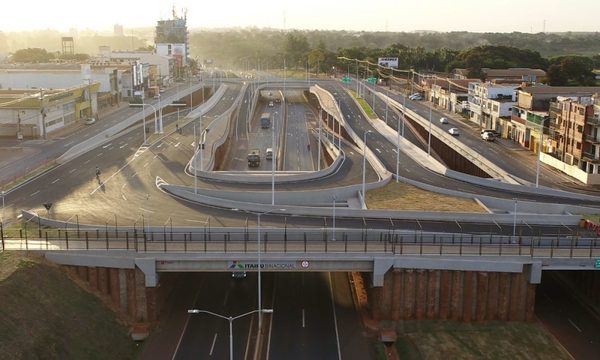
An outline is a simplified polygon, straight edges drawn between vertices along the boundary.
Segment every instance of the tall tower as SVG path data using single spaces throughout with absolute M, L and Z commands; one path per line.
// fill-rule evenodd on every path
M 187 21 L 187 9 L 182 10 L 183 15 L 179 16 L 173 7 L 172 15 L 172 19 L 166 20 L 159 20 L 157 23 L 155 35 L 155 44 L 157 54 L 165 56 L 173 56 L 176 61 L 176 66 L 180 68 L 188 65 L 189 51 Z

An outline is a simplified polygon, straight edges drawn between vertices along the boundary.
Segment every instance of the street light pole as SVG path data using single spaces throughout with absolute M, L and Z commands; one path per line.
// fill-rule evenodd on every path
M 272 135 L 272 153 L 273 151 L 272 158 L 272 201 L 271 205 L 274 206 L 275 202 L 275 164 L 277 160 L 277 151 L 275 141 L 275 132 L 276 122 L 277 124 L 275 117 L 273 118 Z
M 194 134 L 194 141 L 196 148 L 196 150 L 194 156 L 194 184 L 195 194 L 198 194 L 197 183 L 197 153 L 200 146 L 199 147 L 199 142 L 197 141 L 196 130 L 196 124 L 194 121 L 194 128 L 193 126 Z
M 262 311 L 262 298 L 261 291 L 262 293 L 261 276 L 261 216 L 270 213 L 274 211 L 278 211 L 283 212 L 287 209 L 272 209 L 268 211 L 260 213 L 247 210 L 237 209 L 239 208 L 234 208 L 230 210 L 237 211 L 242 211 L 247 213 L 257 215 L 257 258 L 258 294 L 257 296 L 258 300 L 258 311 Z M 262 314 L 259 314 L 258 327 L 260 332 L 262 328 Z
M 321 161 L 321 133 L 322 113 L 322 109 L 319 109 L 319 115 L 318 126 L 319 124 L 318 133 L 318 171 L 320 171 Z
M 536 182 L 535 184 L 537 189 L 539 186 L 540 166 L 540 159 L 543 147 L 543 126 L 540 126 L 540 135 L 541 133 L 540 141 L 540 145 L 538 146 L 538 150 L 536 162 Z
M 366 151 L 367 145 L 366 140 L 367 142 L 367 135 L 372 132 L 369 130 L 364 133 L 363 140 L 363 147 L 364 145 L 363 152 L 363 163 L 362 190 L 363 208 L 365 205 L 365 196 L 366 198 L 365 191 L 366 171 Z
M 513 242 L 516 235 L 516 231 L 517 213 L 517 205 L 518 199 L 516 198 L 514 198 L 514 208 L 513 225 Z
M 4 224 L 4 218 L 5 200 L 5 193 L 4 189 L 1 193 L 2 199 L 2 211 L 0 221 L 0 223 Z
M 399 182 L 399 175 L 400 161 L 399 157 L 400 143 L 400 117 L 398 117 L 397 124 L 397 145 L 396 152 L 397 156 L 396 167 L 396 182 Z
M 332 241 L 334 241 L 337 239 L 335 238 L 336 232 L 336 198 L 337 197 L 333 196 L 333 211 L 332 230 Z
M 207 310 L 195 309 L 189 309 L 187 314 L 198 314 L 202 313 L 212 315 L 219 318 L 229 321 L 229 355 L 230 360 L 233 360 L 233 321 L 246 316 L 250 315 L 254 313 L 259 313 L 259 320 L 262 313 L 273 313 L 273 309 L 265 309 L 253 310 L 249 312 L 240 315 L 234 316 L 224 316 Z

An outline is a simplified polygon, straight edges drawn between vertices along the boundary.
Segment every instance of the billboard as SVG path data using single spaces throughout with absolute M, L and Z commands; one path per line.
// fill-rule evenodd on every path
M 382 66 L 387 67 L 398 68 L 398 58 L 396 57 L 380 57 L 382 58 L 378 58 L 378 64 Z

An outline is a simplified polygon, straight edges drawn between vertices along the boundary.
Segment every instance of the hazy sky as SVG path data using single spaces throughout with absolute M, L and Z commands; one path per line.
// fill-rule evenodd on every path
M 169 2 L 164 0 L 99 0 L 95 1 L 53 0 L 2 0 L 0 15 L 0 31 L 14 31 L 53 28 L 64 32 L 73 27 L 103 30 L 111 30 L 113 25 L 118 23 L 128 27 L 140 27 L 155 26 L 156 20 L 170 18 L 173 3 L 177 9 L 188 8 L 188 26 L 192 28 L 203 27 L 212 28 L 235 27 L 261 27 L 284 28 L 284 16 L 286 29 L 317 29 L 383 31 L 406 31 L 421 30 L 495 32 L 541 32 L 546 22 L 546 32 L 563 31 L 600 31 L 600 0 L 447 0 L 389 0 L 369 1 L 347 0 L 299 0 L 294 1 L 254 0 L 194 0 Z

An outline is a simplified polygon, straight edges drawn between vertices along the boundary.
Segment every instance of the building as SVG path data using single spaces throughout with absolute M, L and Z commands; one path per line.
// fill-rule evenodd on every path
M 183 68 L 188 65 L 189 55 L 189 51 L 187 23 L 187 13 L 185 10 L 182 17 L 179 17 L 173 8 L 173 18 L 169 20 L 159 20 L 156 27 L 155 40 L 156 54 L 163 56 L 173 57 L 175 61 L 175 76 L 179 78 L 183 76 Z
M 516 104 L 515 90 L 519 85 L 510 85 L 496 84 L 488 82 L 484 83 L 478 82 L 471 82 L 468 86 L 468 108 L 469 120 L 477 124 L 482 128 L 493 129 L 500 133 L 502 137 L 509 137 L 511 133 L 510 119 L 513 108 Z
M 25 90 L 30 89 L 45 89 L 49 90 L 70 88 L 89 83 L 99 83 L 98 96 L 98 106 L 102 107 L 114 104 L 120 102 L 120 75 L 115 67 L 100 66 L 93 64 L 3 64 L 0 68 L 0 89 L 21 89 Z
M 483 75 L 483 82 L 506 83 L 510 84 L 517 83 L 526 83 L 530 84 L 542 82 L 545 78 L 546 72 L 540 69 L 522 68 L 494 69 L 486 68 L 482 68 L 481 71 Z M 456 79 L 464 79 L 468 77 L 469 69 L 454 69 L 453 74 Z
M 25 137 L 34 138 L 44 138 L 51 133 L 66 126 L 97 116 L 98 109 L 97 94 L 100 83 L 90 83 L 64 89 L 6 89 L 0 90 L 0 136 L 14 137 L 21 139 Z
M 449 111 L 457 113 L 463 113 L 468 110 L 468 87 L 470 82 L 477 82 L 480 80 L 474 79 L 444 79 L 439 78 L 434 80 L 430 79 L 426 80 L 428 91 L 427 98 L 438 106 Z
M 575 98 L 571 97 L 559 97 L 550 103 L 550 135 L 545 142 L 548 146 L 548 154 L 540 153 L 540 160 L 587 184 L 600 184 L 600 101 L 598 95 L 588 97 Z
M 535 152 L 539 152 L 542 137 L 549 138 L 555 136 L 549 133 L 550 123 L 550 116 L 549 111 L 551 103 L 555 102 L 557 98 L 563 97 L 579 101 L 589 101 L 594 93 L 600 93 L 600 87 L 580 87 L 554 86 L 539 85 L 535 86 L 524 86 L 517 91 L 517 104 L 514 108 L 511 116 L 512 134 L 512 138 L 524 146 Z M 548 143 L 544 142 L 542 152 L 550 152 Z

